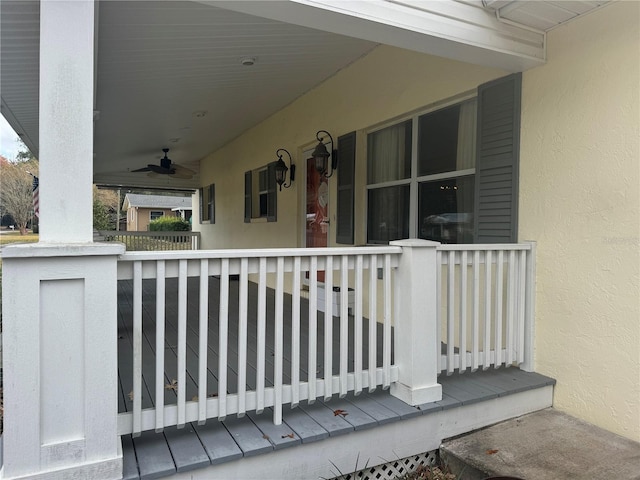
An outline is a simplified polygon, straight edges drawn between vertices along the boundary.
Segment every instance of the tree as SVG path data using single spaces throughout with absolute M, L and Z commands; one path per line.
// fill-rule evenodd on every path
M 31 172 L 34 175 L 38 175 L 38 161 L 32 156 L 25 160 L 18 160 L 12 162 L 3 157 L 0 157 L 0 203 L 5 211 L 13 217 L 22 236 L 27 233 L 27 224 L 33 217 L 33 177 L 27 172 Z
M 94 184 L 93 191 L 93 227 L 97 230 L 115 230 L 115 223 L 117 220 L 117 214 L 119 207 L 119 201 L 117 193 L 113 190 L 101 189 L 97 188 Z

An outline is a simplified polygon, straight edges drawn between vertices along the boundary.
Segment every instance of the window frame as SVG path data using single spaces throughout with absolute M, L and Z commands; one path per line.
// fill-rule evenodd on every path
M 211 184 L 205 187 L 201 187 L 199 190 L 199 202 L 200 224 L 215 224 L 215 184 Z M 206 211 L 205 209 L 205 188 L 207 192 Z
M 409 185 L 409 238 L 419 238 L 418 212 L 419 194 L 419 183 L 468 176 L 476 175 L 476 167 L 472 168 L 418 176 L 419 161 L 418 157 L 419 151 L 419 118 L 423 116 L 451 106 L 475 99 L 477 110 L 478 94 L 477 89 L 458 95 L 429 105 L 425 107 L 394 118 L 365 129 L 364 133 L 367 139 L 369 135 L 395 125 L 411 120 L 412 133 L 411 138 L 411 165 L 409 178 L 368 184 L 365 174 L 365 225 L 366 245 L 372 245 L 389 244 L 385 241 L 372 241 L 369 237 L 368 219 L 369 215 L 369 191 L 373 189 L 403 185 Z M 368 151 L 365 151 L 366 168 L 369 169 L 369 162 Z M 365 143 L 368 149 L 368 139 Z
M 271 162 L 266 164 L 245 172 L 244 177 L 244 223 L 277 222 L 277 184 L 275 180 L 275 166 L 277 162 Z M 254 182 L 258 185 L 255 193 L 259 196 L 262 194 L 266 195 L 267 210 L 265 215 L 254 216 L 254 197 Z M 266 170 L 266 174 L 267 190 L 260 190 L 259 185 L 259 173 Z
M 150 210 L 149 213 L 149 220 L 150 222 L 156 220 L 160 218 L 162 218 L 166 215 L 164 210 Z M 160 215 L 154 218 L 154 213 L 160 213 Z

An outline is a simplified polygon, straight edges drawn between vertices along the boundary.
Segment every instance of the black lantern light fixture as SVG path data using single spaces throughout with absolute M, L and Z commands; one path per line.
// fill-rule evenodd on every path
M 282 189 L 282 187 L 289 188 L 294 180 L 295 174 L 295 164 L 292 164 L 292 158 L 290 153 L 285 149 L 278 149 L 276 152 L 278 159 L 275 166 L 275 173 L 276 181 L 279 186 L 280 192 Z M 285 163 L 282 158 L 282 154 L 281 151 L 287 154 L 289 158 L 289 168 Z M 289 183 L 285 185 L 287 171 L 289 171 Z
M 319 173 L 327 178 L 331 177 L 337 167 L 337 150 L 334 149 L 334 142 L 332 136 L 326 130 L 321 130 L 317 132 L 316 137 L 319 142 L 312 154 L 315 164 L 315 168 Z M 323 142 L 323 137 L 319 136 L 323 133 L 325 134 L 330 138 L 332 150 L 330 154 Z M 331 155 L 331 164 L 330 166 L 331 172 L 327 175 L 328 159 Z

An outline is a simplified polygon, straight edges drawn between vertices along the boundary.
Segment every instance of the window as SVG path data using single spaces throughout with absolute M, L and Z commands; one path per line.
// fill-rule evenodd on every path
M 469 243 L 473 241 L 476 131 L 476 98 L 424 114 L 368 134 L 367 166 L 368 194 L 367 237 L 369 243 L 387 243 L 392 240 L 407 238 L 422 238 L 448 243 Z
M 150 211 L 150 221 L 153 221 L 158 219 L 164 216 L 165 215 L 164 211 L 152 211 L 154 210 Z
M 250 223 L 254 219 L 263 218 L 270 222 L 276 221 L 277 195 L 275 176 L 275 162 L 254 170 L 245 172 L 245 208 L 244 217 L 246 223 Z
M 215 183 L 200 189 L 200 223 L 206 223 L 215 224 Z
M 403 238 L 423 238 L 448 243 L 509 243 L 517 240 L 519 155 L 521 87 L 522 75 L 518 73 L 493 80 L 478 87 L 477 97 L 414 116 L 409 120 L 369 133 L 367 140 L 367 193 L 368 211 L 367 237 L 369 243 L 386 243 L 391 240 Z

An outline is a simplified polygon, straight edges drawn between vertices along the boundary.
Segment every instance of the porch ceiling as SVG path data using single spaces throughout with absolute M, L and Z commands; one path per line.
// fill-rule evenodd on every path
M 484 1 L 431 2 L 404 0 L 369 2 L 337 2 L 333 0 L 297 0 L 285 2 L 167 1 L 104 1 L 97 3 L 97 17 L 94 164 L 94 181 L 100 184 L 184 188 L 200 186 L 198 175 L 189 180 L 129 172 L 160 160 L 162 147 L 170 148 L 170 159 L 197 172 L 202 158 L 255 125 L 374 48 L 379 42 L 464 60 L 479 49 L 486 53 L 485 62 L 521 71 L 531 62 L 541 62 L 541 32 L 601 5 L 605 1 L 537 2 Z M 0 7 L 1 112 L 36 156 L 38 152 L 39 0 L 2 0 Z M 482 38 L 503 39 L 513 49 L 509 52 L 500 51 L 500 45 L 479 45 Z M 521 22 L 539 32 L 504 24 L 500 19 Z M 241 65 L 242 58 L 256 58 L 253 66 Z M 456 32 L 469 32 L 468 38 L 454 36 Z M 451 31 L 452 39 L 437 30 Z M 310 28 L 317 25 L 329 32 Z

